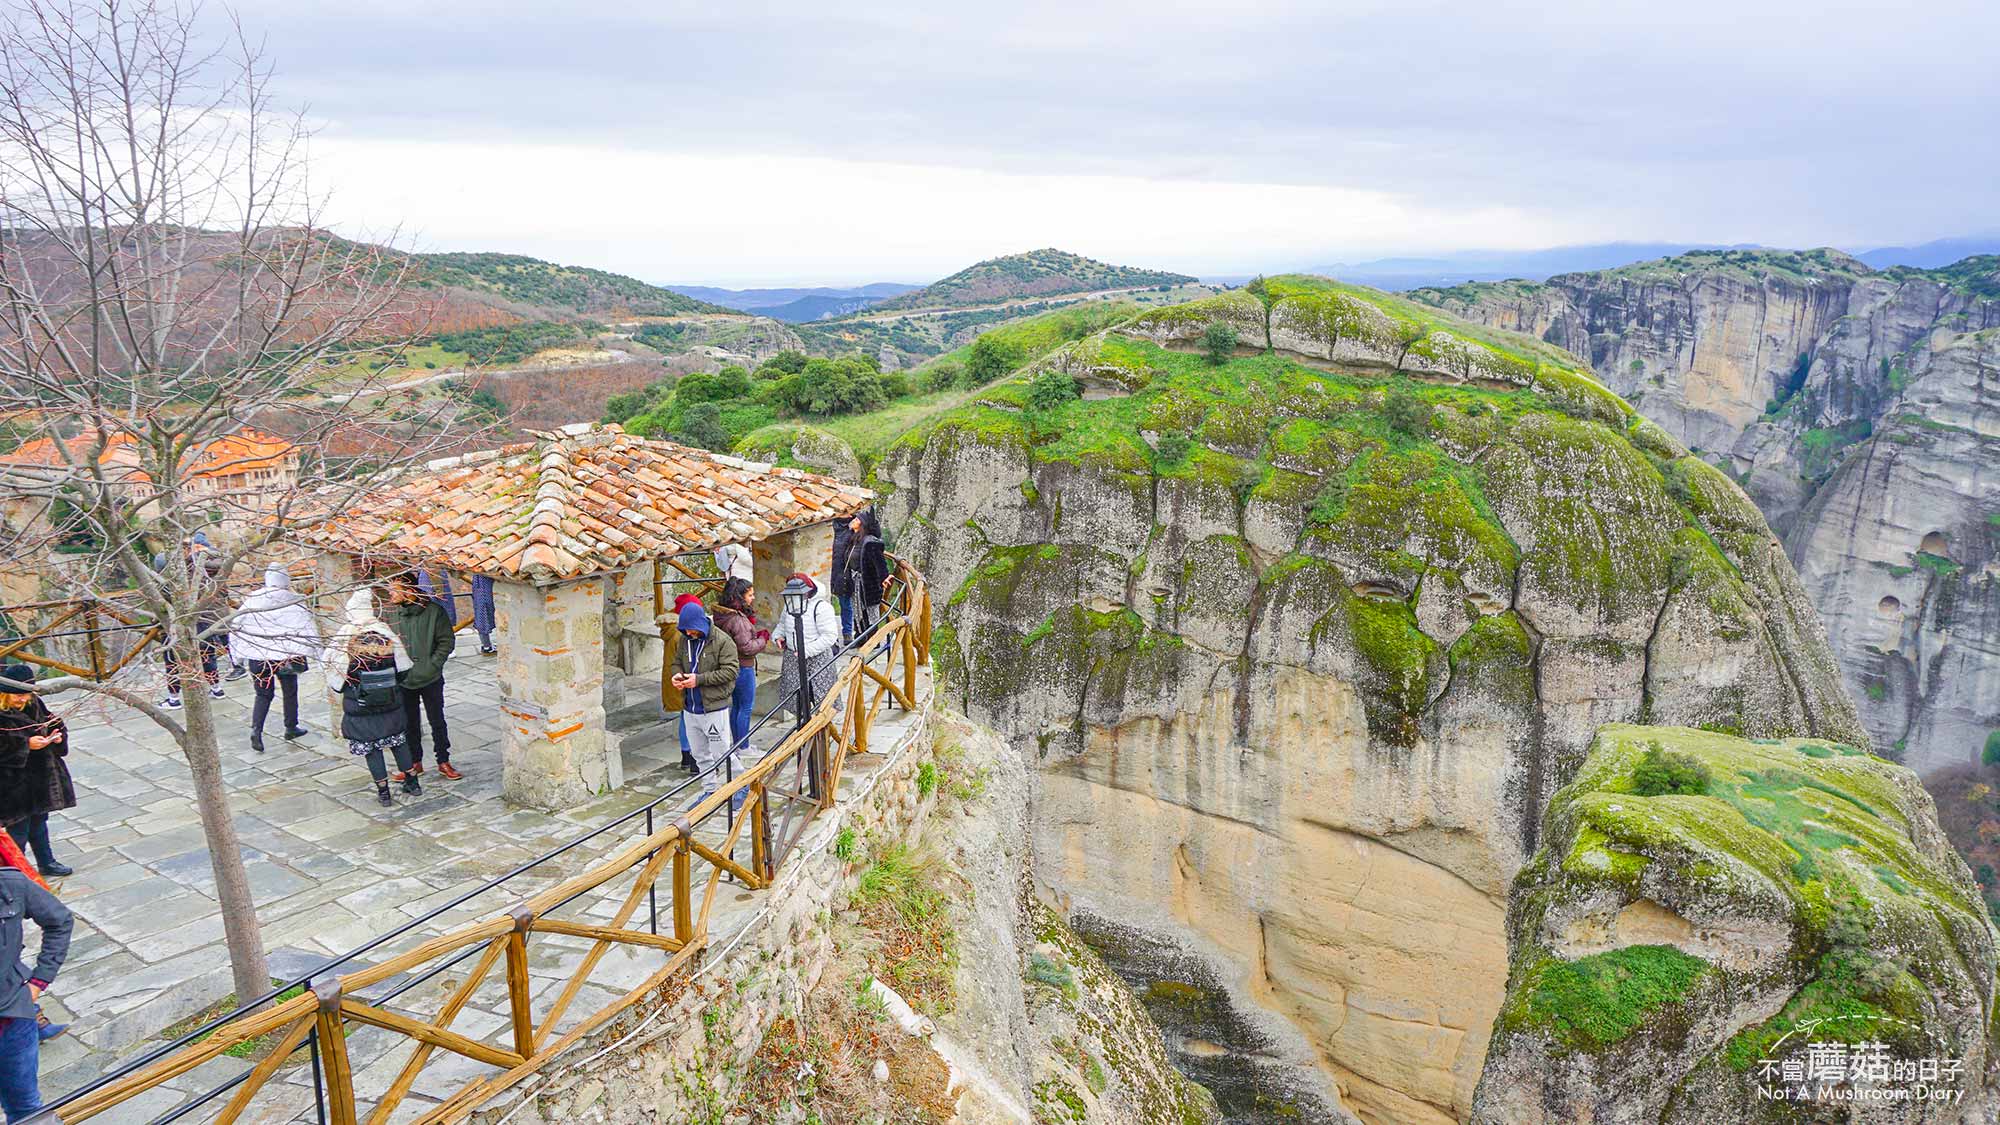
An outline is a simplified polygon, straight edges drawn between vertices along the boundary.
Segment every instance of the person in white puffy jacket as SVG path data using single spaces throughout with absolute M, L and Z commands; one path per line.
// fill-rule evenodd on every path
M 247 597 L 231 622 L 228 643 L 231 662 L 248 666 L 254 690 L 250 743 L 255 752 L 264 752 L 263 730 L 274 696 L 282 690 L 286 740 L 296 740 L 308 733 L 299 722 L 297 677 L 307 669 L 308 659 L 319 652 L 321 636 L 305 598 L 291 588 L 291 577 L 283 567 L 274 564 L 265 570 L 263 587 Z
M 828 596 L 805 573 L 793 573 L 792 579 L 802 582 L 812 590 L 804 614 L 804 636 L 803 655 L 811 690 L 811 707 L 816 709 L 829 691 L 839 669 L 839 651 L 842 643 L 839 616 Z M 784 652 L 777 707 L 796 712 L 800 673 L 800 653 L 797 649 L 797 624 L 789 613 L 781 613 L 772 630 L 773 643 Z

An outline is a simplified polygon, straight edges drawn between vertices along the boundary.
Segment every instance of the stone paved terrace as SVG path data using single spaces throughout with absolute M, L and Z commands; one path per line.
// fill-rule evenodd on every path
M 312 733 L 297 744 L 278 739 L 279 716 L 268 722 L 264 755 L 248 748 L 249 679 L 225 684 L 229 699 L 218 702 L 225 774 L 275 975 L 293 978 L 655 798 L 685 780 L 671 726 L 661 724 L 623 740 L 626 787 L 582 808 L 555 815 L 508 805 L 501 798 L 497 693 L 492 661 L 465 648 L 447 666 L 447 712 L 460 782 L 446 782 L 427 770 L 420 798 L 397 793 L 393 810 L 379 806 L 364 764 L 328 733 L 323 686 L 317 670 L 301 680 L 301 716 Z M 49 1100 L 162 1043 L 159 1032 L 230 991 L 220 917 L 185 762 L 166 734 L 140 715 L 72 694 L 51 701 L 70 718 L 79 806 L 51 820 L 57 856 L 77 870 L 55 886 L 78 920 L 68 962 L 46 1001 L 52 1018 L 73 1022 L 72 1033 L 43 1046 L 41 1087 Z M 492 915 L 638 838 L 642 820 L 476 898 L 374 955 L 380 960 L 431 935 Z M 94 1121 L 144 1123 L 201 1090 L 249 1069 L 250 1062 L 221 1058 Z M 615 948 L 569 1011 L 566 1027 L 656 970 L 665 954 L 624 946 Z M 410 1051 L 373 1028 L 349 1036 L 362 1106 L 385 1089 Z M 840 786 L 843 796 L 869 780 L 921 726 L 921 719 L 884 704 L 870 741 L 879 752 L 851 759 Z M 537 934 L 531 945 L 538 1013 L 590 943 L 581 939 Z M 439 1052 L 394 1120 L 410 1120 L 486 1066 Z M 509 1034 L 504 991 L 486 987 L 453 1028 L 501 1044 Z M 754 916 L 761 896 L 724 883 L 716 903 L 711 944 L 723 943 Z M 258 1121 L 311 1120 L 308 1068 L 293 1064 L 289 1096 Z M 566 911 L 608 920 L 629 878 Z M 415 1015 L 441 1004 L 447 975 L 397 1002 Z M 782 718 L 758 733 L 758 749 L 772 746 L 791 726 Z M 276 1081 L 256 1103 L 261 1107 L 278 1095 Z M 923 670 L 920 700 L 929 698 L 929 670 Z

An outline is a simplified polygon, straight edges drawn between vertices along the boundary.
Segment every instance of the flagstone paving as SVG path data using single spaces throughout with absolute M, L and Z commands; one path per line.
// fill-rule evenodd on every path
M 323 684 L 316 670 L 301 680 L 302 717 L 311 734 L 295 743 L 276 737 L 282 721 L 273 715 L 262 755 L 246 744 L 251 688 L 247 678 L 224 684 L 228 698 L 217 701 L 226 784 L 274 976 L 290 979 L 428 913 L 684 783 L 677 741 L 665 726 L 626 734 L 622 747 L 627 787 L 579 809 L 551 815 L 502 801 L 496 680 L 491 660 L 456 656 L 448 666 L 446 695 L 454 764 L 466 775 L 456 783 L 425 772 L 421 797 L 396 793 L 394 808 L 380 808 L 365 765 L 329 734 Z M 54 886 L 78 918 L 68 961 L 45 1001 L 51 1018 L 72 1023 L 72 1032 L 43 1046 L 42 1089 L 50 1100 L 161 1044 L 160 1031 L 229 993 L 231 984 L 213 876 L 184 761 L 168 734 L 135 712 L 72 694 L 50 700 L 69 719 L 78 806 L 50 820 L 57 856 L 77 871 Z M 495 913 L 629 843 L 645 830 L 643 820 L 610 832 L 455 908 L 377 953 L 386 957 L 428 936 Z M 608 957 L 570 1009 L 570 1021 L 588 1015 L 659 967 L 660 952 L 620 946 Z M 225 1056 L 96 1120 L 145 1122 L 195 1092 L 248 1070 L 250 1063 Z M 368 1029 L 350 1036 L 359 1096 L 368 1101 L 388 1087 L 409 1051 L 393 1050 L 388 1034 Z M 542 1008 L 591 944 L 582 939 L 537 935 L 530 967 Z M 410 1108 L 425 1109 L 485 1066 L 442 1054 L 418 1083 Z M 748 923 L 761 896 L 723 885 L 711 932 L 723 936 Z M 279 1122 L 297 1110 L 312 1118 L 311 1087 L 301 1073 L 288 1091 L 258 1098 Z M 454 1028 L 501 1043 L 509 1032 L 506 1012 L 473 1006 Z M 917 726 L 914 716 L 884 711 L 872 744 L 885 750 Z M 576 914 L 609 920 L 624 894 L 614 885 L 571 908 Z M 396 1006 L 437 1009 L 450 973 L 399 998 Z M 841 790 L 865 784 L 883 757 L 871 754 L 852 765 Z M 759 750 L 775 744 L 790 725 L 776 720 L 756 740 Z

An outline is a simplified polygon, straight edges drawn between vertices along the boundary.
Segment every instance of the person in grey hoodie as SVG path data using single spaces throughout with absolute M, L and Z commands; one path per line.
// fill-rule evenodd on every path
M 73 925 L 71 913 L 53 894 L 13 866 L 0 864 L 0 1106 L 10 1124 L 24 1121 L 42 1108 L 38 1077 L 40 1037 L 37 1026 L 37 1002 L 55 978 L 66 957 Z M 21 961 L 24 944 L 24 920 L 33 920 L 43 931 L 36 963 L 32 970 Z

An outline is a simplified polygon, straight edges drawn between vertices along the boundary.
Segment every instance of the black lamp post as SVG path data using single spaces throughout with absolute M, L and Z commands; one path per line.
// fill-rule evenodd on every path
M 781 593 L 786 611 L 791 617 L 794 627 L 794 646 L 799 674 L 795 714 L 796 725 L 802 726 L 812 713 L 811 685 L 805 650 L 805 628 L 804 615 L 812 591 L 810 585 L 795 577 L 788 580 Z

